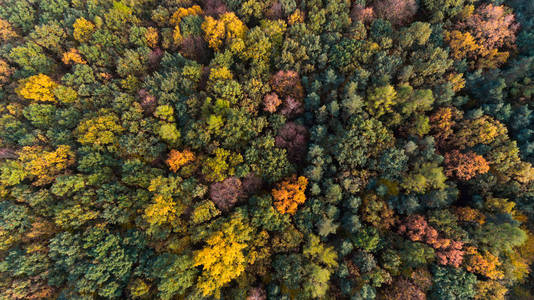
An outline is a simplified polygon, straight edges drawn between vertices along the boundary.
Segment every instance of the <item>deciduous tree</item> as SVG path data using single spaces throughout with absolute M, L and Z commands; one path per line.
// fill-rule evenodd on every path
M 272 190 L 272 194 L 274 199 L 274 205 L 279 212 L 283 214 L 287 213 L 291 214 L 295 214 L 297 210 L 298 205 L 304 203 L 306 199 L 305 192 L 308 182 L 307 178 L 300 176 L 297 179 L 296 175 L 291 176 L 293 177 L 288 178 L 281 182 Z

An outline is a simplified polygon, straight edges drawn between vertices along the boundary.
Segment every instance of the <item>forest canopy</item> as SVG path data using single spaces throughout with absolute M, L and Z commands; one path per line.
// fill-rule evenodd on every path
M 534 299 L 534 137 L 534 3 L 521 0 L 0 0 L 0 300 L 35 299 L 261 299 L 440 300 Z

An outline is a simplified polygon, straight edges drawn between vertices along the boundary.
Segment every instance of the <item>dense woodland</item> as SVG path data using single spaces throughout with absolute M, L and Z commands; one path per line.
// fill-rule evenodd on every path
M 534 298 L 534 191 L 534 1 L 521 0 L 0 0 L 0 299 L 279 299 L 488 300 Z

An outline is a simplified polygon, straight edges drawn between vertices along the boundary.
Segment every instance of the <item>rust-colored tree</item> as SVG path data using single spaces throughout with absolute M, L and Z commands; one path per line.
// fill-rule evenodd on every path
M 229 177 L 225 179 L 225 180 L 211 184 L 210 189 L 210 198 L 220 210 L 225 211 L 229 211 L 238 201 L 243 195 L 242 190 L 242 183 L 240 179 L 235 177 Z
M 306 177 L 300 176 L 297 178 L 295 174 L 293 176 L 277 184 L 275 188 L 273 188 L 272 193 L 274 200 L 274 205 L 279 212 L 283 214 L 287 213 L 292 214 L 296 213 L 299 204 L 303 204 L 306 200 L 305 191 L 308 183 L 308 179 Z
M 394 280 L 391 286 L 386 289 L 385 290 L 379 299 L 390 300 L 396 300 L 400 299 L 407 300 L 426 300 L 426 294 L 418 287 L 410 281 L 404 278 L 399 278 Z
M 470 151 L 466 153 L 462 153 L 457 150 L 452 151 L 444 155 L 445 173 L 448 176 L 456 176 L 458 179 L 466 181 L 469 180 L 477 175 L 482 174 L 488 172 L 490 168 L 488 162 L 481 156 L 475 153 Z
M 181 152 L 174 149 L 170 151 L 168 158 L 166 161 L 171 171 L 176 172 L 183 166 L 192 161 L 195 159 L 195 155 L 190 151 L 189 150 L 185 150 Z

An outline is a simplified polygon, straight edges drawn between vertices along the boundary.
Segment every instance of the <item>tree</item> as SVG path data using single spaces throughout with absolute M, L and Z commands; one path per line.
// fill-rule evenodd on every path
M 413 300 L 426 300 L 426 294 L 414 284 L 408 280 L 403 278 L 399 278 L 393 282 L 391 286 L 386 289 L 383 293 L 383 299 L 388 300 L 402 299 Z
M 183 18 L 189 16 L 193 16 L 202 14 L 202 8 L 198 5 L 194 5 L 188 8 L 181 7 L 172 15 L 170 19 L 170 24 L 175 25 L 173 33 L 173 37 L 174 41 L 176 44 L 180 44 L 184 38 L 180 29 L 180 24 Z
M 445 154 L 444 158 L 445 170 L 445 174 L 448 176 L 455 176 L 462 180 L 468 180 L 479 174 L 484 174 L 489 171 L 490 167 L 487 161 L 481 156 L 473 152 L 467 152 L 465 155 L 457 150 L 453 150 L 453 151 Z
M 342 168 L 352 170 L 368 166 L 370 160 L 375 157 L 379 156 L 382 152 L 394 143 L 394 138 L 391 132 L 386 128 L 382 122 L 374 118 L 365 120 L 359 117 L 354 117 L 349 121 L 345 132 L 341 133 L 340 142 L 334 146 L 334 153 Z
M 465 21 L 458 23 L 458 28 L 462 30 L 466 30 L 472 34 L 479 44 L 489 50 L 490 49 L 505 47 L 513 47 L 516 37 L 516 33 L 519 27 L 519 25 L 515 22 L 515 18 L 513 14 L 508 12 L 505 6 L 496 6 L 492 4 L 480 5 Z
M 435 113 L 430 116 L 431 132 L 437 141 L 438 148 L 445 148 L 449 142 L 449 138 L 454 134 L 454 128 L 456 124 L 456 121 L 461 119 L 463 115 L 462 115 L 461 111 L 451 107 L 443 107 L 438 109 Z
M 67 145 L 60 145 L 53 151 L 47 151 L 39 146 L 29 146 L 23 147 L 19 154 L 19 160 L 23 163 L 25 171 L 31 176 L 38 178 L 33 183 L 33 185 L 41 186 L 52 182 L 55 178 L 57 176 L 64 171 L 75 162 L 75 156 L 71 149 L 71 147 Z
M 500 52 L 501 49 L 511 49 L 515 48 L 514 42 L 515 42 L 518 25 L 514 20 L 514 15 L 508 12 L 504 6 L 496 6 L 492 4 L 486 4 L 480 6 L 462 22 L 458 23 L 455 30 L 446 33 L 445 39 L 450 43 L 455 59 L 461 59 L 468 57 L 475 61 L 478 68 L 495 68 L 507 61 L 509 54 L 507 51 Z
M 288 213 L 292 215 L 296 213 L 298 205 L 304 203 L 306 199 L 305 192 L 308 182 L 307 178 L 302 176 L 296 177 L 296 175 L 291 176 L 293 177 L 288 178 L 281 182 L 277 184 L 275 188 L 272 189 L 272 193 L 274 200 L 274 205 L 279 212 L 283 214 Z
M 397 25 L 403 25 L 411 21 L 411 20 L 416 13 L 418 8 L 417 2 L 414 0 L 378 0 L 373 3 L 373 9 L 377 17 L 389 20 L 392 24 Z
M 19 80 L 19 86 L 17 92 L 20 96 L 26 99 L 43 102 L 58 102 L 54 95 L 54 89 L 59 85 L 48 76 L 43 74 L 38 74 L 25 79 Z
M 278 147 L 285 148 L 288 154 L 288 158 L 293 162 L 297 163 L 303 160 L 306 153 L 307 144 L 308 140 L 308 133 L 306 127 L 300 125 L 293 122 L 288 122 L 279 130 L 279 134 L 275 137 L 275 145 Z
M 67 65 L 73 64 L 86 64 L 86 62 L 81 56 L 78 50 L 74 48 L 72 48 L 67 52 L 63 53 L 62 60 L 63 63 Z
M 496 254 L 502 252 L 510 251 L 514 247 L 522 245 L 526 241 L 527 237 L 525 231 L 514 225 L 509 223 L 496 224 L 491 222 L 487 222 L 480 227 L 476 229 L 473 236 L 481 245 L 478 249 L 487 250 Z
M 445 182 L 447 178 L 443 172 L 443 168 L 438 166 L 436 162 L 432 163 L 427 162 L 420 165 L 416 165 L 416 171 L 403 178 L 401 186 L 407 190 L 419 193 L 423 193 L 429 189 L 438 189 L 443 190 L 446 186 Z
M 0 60 L 0 88 L 4 86 L 3 85 L 7 83 L 11 75 L 13 74 L 14 70 L 5 60 L 1 59 Z
M 210 16 L 207 16 L 202 24 L 202 29 L 205 33 L 204 37 L 210 47 L 217 51 L 224 44 L 228 45 L 231 49 L 240 47 L 238 41 L 243 38 L 247 30 L 247 28 L 239 18 L 233 12 L 228 12 L 221 15 L 219 19 L 217 20 Z
M 417 215 L 411 215 L 406 218 L 404 223 L 399 226 L 399 233 L 405 234 L 413 241 L 417 241 L 424 242 L 429 244 L 433 244 L 437 241 L 438 233 L 435 229 L 428 225 L 426 221 L 423 216 Z
M 466 265 L 466 270 L 470 272 L 479 274 L 493 280 L 503 279 L 504 273 L 498 269 L 501 264 L 498 257 L 493 255 L 489 252 L 481 253 L 474 247 L 468 247 L 466 251 L 468 255 L 465 263 Z
M 91 22 L 82 17 L 77 19 L 76 20 L 73 25 L 73 31 L 74 29 L 73 35 L 76 40 L 80 42 L 84 42 L 88 41 L 91 37 L 92 34 L 95 30 L 95 25 Z
M 183 166 L 195 160 L 195 156 L 194 153 L 186 149 L 181 152 L 174 149 L 173 149 L 169 152 L 168 159 L 167 158 L 166 162 L 168 165 L 170 170 L 175 173 Z
M 445 32 L 445 39 L 449 44 L 452 51 L 452 54 L 455 59 L 460 60 L 468 57 L 475 59 L 479 56 L 479 52 L 482 47 L 478 44 L 477 44 L 473 36 L 468 32 L 463 33 L 463 32 L 456 30 Z
M 275 93 L 266 94 L 263 100 L 264 108 L 264 110 L 269 112 L 272 113 L 276 112 L 277 108 L 282 102 L 278 97 L 279 96 Z
M 121 133 L 125 130 L 120 124 L 120 121 L 117 115 L 104 109 L 100 111 L 100 116 L 98 116 L 81 121 L 76 129 L 78 136 L 78 141 L 83 145 L 93 145 L 94 147 L 99 149 L 107 147 L 115 147 L 117 142 L 117 135 Z
M 390 108 L 394 104 L 394 100 L 396 96 L 396 93 L 393 87 L 389 85 L 387 86 L 376 88 L 371 92 L 370 91 L 367 98 L 369 102 L 369 109 L 372 114 L 378 117 L 386 113 L 391 112 Z
M 0 20 L 0 41 L 6 42 L 16 37 L 18 37 L 17 36 L 16 32 L 13 29 L 11 25 L 8 21 L 1 19 Z
M 434 275 L 434 282 L 430 296 L 431 299 L 450 299 L 452 300 L 469 299 L 476 295 L 476 289 L 477 279 L 473 274 L 465 272 L 461 268 L 441 267 L 435 267 L 433 271 Z
M 229 176 L 233 176 L 235 173 L 235 167 L 239 164 L 243 162 L 242 154 L 236 154 L 222 148 L 217 148 L 214 152 L 215 157 L 209 157 L 205 158 L 202 164 L 202 173 L 207 180 L 211 182 L 219 182 L 223 180 Z
M 270 84 L 272 88 L 279 96 L 283 98 L 287 97 L 291 97 L 299 101 L 301 100 L 304 95 L 304 91 L 301 82 L 299 74 L 295 71 L 291 70 L 286 71 L 280 70 L 272 76 L 270 80 Z
M 506 297 L 508 290 L 503 284 L 497 281 L 489 280 L 487 281 L 478 281 L 477 288 L 477 292 L 474 298 L 476 300 L 481 300 L 485 299 L 492 300 L 502 300 L 506 299 Z
M 353 22 L 360 21 L 364 23 L 369 23 L 373 20 L 374 16 L 374 9 L 371 5 L 371 7 L 365 7 L 357 2 L 353 2 L 352 8 L 351 11 L 351 17 L 353 21 Z
M 393 210 L 389 208 L 385 201 L 379 198 L 374 194 L 369 194 L 365 197 L 364 197 L 361 209 L 361 213 L 363 216 L 363 220 L 367 222 L 380 229 L 388 229 L 394 224 L 395 220 L 394 214 Z
M 178 218 L 181 212 L 176 208 L 177 204 L 172 198 L 161 195 L 157 195 L 153 200 L 153 203 L 148 206 L 145 210 L 144 216 L 148 223 L 152 225 L 173 224 Z
M 252 237 L 252 228 L 245 223 L 246 220 L 240 214 L 235 214 L 227 221 L 221 224 L 220 229 L 210 234 L 206 241 L 206 245 L 200 250 L 194 252 L 194 266 L 202 266 L 202 272 L 198 280 L 197 286 L 203 296 L 218 295 L 220 288 L 239 276 L 244 272 L 247 262 L 244 251 L 248 247 L 248 243 Z
M 238 200 L 244 196 L 242 190 L 242 184 L 241 180 L 235 177 L 228 177 L 222 181 L 214 183 L 210 185 L 210 198 L 220 210 L 224 211 L 228 211 L 236 204 Z

